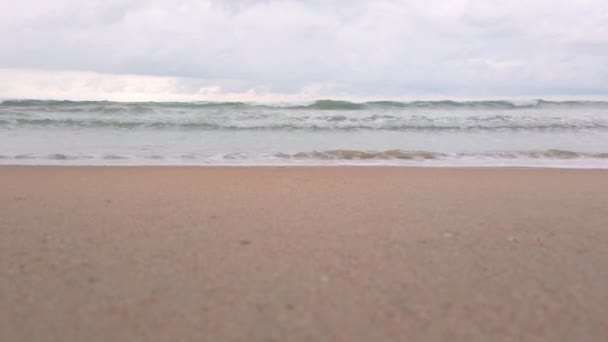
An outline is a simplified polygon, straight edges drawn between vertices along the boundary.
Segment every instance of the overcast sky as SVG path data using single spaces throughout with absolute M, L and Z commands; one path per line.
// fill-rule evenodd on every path
M 221 100 L 282 101 L 326 98 L 381 99 L 511 97 L 537 97 L 559 95 L 567 97 L 608 96 L 608 0 L 602 0 L 413 0 L 337 0 L 276 0 L 86 0 L 0 0 L 0 98 L 47 98 L 133 100 Z

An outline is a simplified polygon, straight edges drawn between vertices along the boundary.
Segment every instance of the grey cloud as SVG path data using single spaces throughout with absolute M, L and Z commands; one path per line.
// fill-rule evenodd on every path
M 473 95 L 490 93 L 495 95 L 565 91 L 576 93 L 583 90 L 597 93 L 608 92 L 608 5 L 605 1 L 541 0 L 532 2 L 516 1 L 445 0 L 433 1 L 277 1 L 269 0 L 201 1 L 189 0 L 117 1 L 83 1 L 60 0 L 52 2 L 23 0 L 18 3 L 0 3 L 0 68 L 88 71 L 106 73 L 171 76 L 200 81 L 184 81 L 180 91 L 195 91 L 199 85 L 219 85 L 231 91 L 242 91 L 256 87 L 274 92 L 293 92 L 310 83 L 333 83 L 335 91 L 341 93 L 396 96 L 400 94 L 422 94 L 436 92 Z

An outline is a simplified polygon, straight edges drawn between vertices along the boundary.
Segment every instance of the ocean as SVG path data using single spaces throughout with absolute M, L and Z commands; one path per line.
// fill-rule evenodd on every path
M 264 104 L 233 102 L 138 102 L 23 100 L 5 100 L 0 103 L 0 164 L 9 165 L 385 165 L 390 166 L 473 167 L 495 166 L 520 167 L 608 168 L 608 101 L 548 101 L 544 100 L 510 101 L 422 101 L 400 102 L 389 101 L 355 102 L 323 100 L 302 104 Z

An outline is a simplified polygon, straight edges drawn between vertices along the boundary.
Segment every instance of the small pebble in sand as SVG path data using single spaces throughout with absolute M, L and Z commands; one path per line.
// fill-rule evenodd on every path
M 239 242 L 242 244 L 240 245 L 250 245 L 251 243 L 251 241 L 249 240 L 243 240 Z
M 514 236 L 511 236 L 507 237 L 507 240 L 510 242 L 518 242 L 519 240 L 519 238 Z

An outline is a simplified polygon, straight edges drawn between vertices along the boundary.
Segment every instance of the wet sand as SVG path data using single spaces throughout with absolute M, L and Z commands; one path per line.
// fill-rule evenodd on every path
M 584 170 L 496 169 L 322 168 L 0 167 L 0 341 L 369 341 L 608 341 L 608 171 Z

